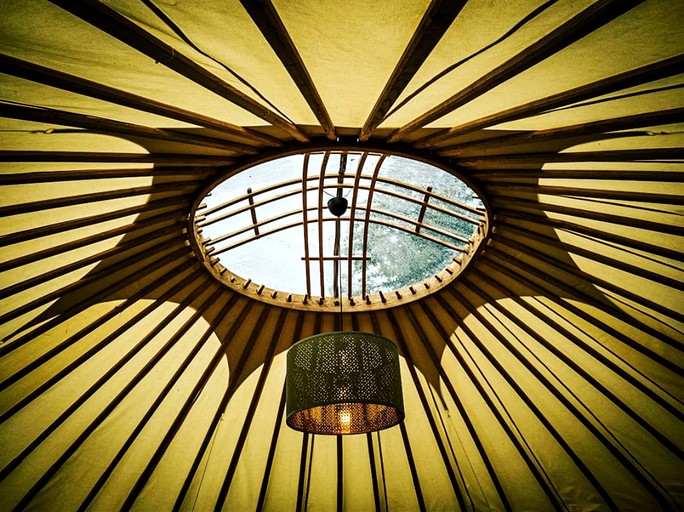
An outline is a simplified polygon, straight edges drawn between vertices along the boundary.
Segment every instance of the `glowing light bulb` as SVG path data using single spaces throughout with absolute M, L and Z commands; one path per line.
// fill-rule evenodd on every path
M 351 414 L 349 410 L 343 410 L 338 413 L 338 417 L 340 426 L 343 433 L 349 433 L 351 425 Z

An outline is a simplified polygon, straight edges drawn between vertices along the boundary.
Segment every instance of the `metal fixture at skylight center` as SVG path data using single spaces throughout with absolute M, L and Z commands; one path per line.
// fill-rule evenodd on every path
M 371 432 L 394 426 L 404 419 L 404 413 L 400 371 L 397 348 L 391 341 L 384 337 L 369 333 L 342 330 L 308 337 L 293 345 L 287 355 L 286 397 L 287 409 L 286 423 L 293 429 L 316 434 L 354 434 Z M 347 200 L 339 194 L 328 202 L 329 211 L 338 218 L 346 212 Z M 340 310 L 340 330 L 342 327 L 342 310 Z

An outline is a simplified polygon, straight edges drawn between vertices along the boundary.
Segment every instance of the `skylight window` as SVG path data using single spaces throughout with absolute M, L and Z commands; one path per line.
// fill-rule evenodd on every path
M 478 195 L 455 175 L 431 164 L 394 154 L 353 151 L 314 151 L 281 157 L 243 169 L 213 186 L 193 213 L 196 246 L 202 258 L 217 276 L 236 290 L 266 299 L 308 305 L 324 305 L 344 299 L 352 305 L 395 302 L 440 286 L 460 271 L 486 232 L 486 212 Z M 341 195 L 347 199 L 349 207 L 339 219 L 329 212 L 326 205 L 329 199 Z

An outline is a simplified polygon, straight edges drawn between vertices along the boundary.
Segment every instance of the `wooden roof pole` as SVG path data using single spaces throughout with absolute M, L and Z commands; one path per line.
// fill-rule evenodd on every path
M 432 51 L 466 3 L 466 0 L 432 0 L 418 26 L 392 73 L 363 126 L 358 137 L 360 141 L 368 140 L 394 103 Z
M 238 137 L 256 145 L 282 146 L 282 142 L 278 139 L 262 133 L 172 105 L 134 94 L 73 75 L 35 64 L 0 53 L 0 65 L 3 73 L 90 97 L 137 110 L 154 114 L 219 131 L 228 135 Z
M 300 142 L 306 142 L 310 139 L 296 126 L 260 103 L 243 93 L 203 67 L 173 48 L 108 6 L 97 0 L 84 0 L 77 2 L 66 0 L 50 0 L 51 2 L 121 41 L 165 66 L 273 125 L 281 129 Z
M 581 101 L 679 74 L 684 66 L 684 54 L 667 59 L 608 77 L 565 91 L 498 112 L 427 136 L 417 140 L 414 145 L 419 148 L 431 147 L 443 141 L 453 137 L 466 134 L 502 123 L 533 116 L 543 112 Z
M 522 51 L 435 107 L 391 133 L 387 139 L 388 142 L 396 142 L 403 139 L 408 135 L 444 116 L 449 113 L 542 61 L 633 8 L 645 0 L 599 0 Z
M 333 140 L 337 138 L 334 125 L 299 53 L 287 30 L 270 0 L 240 0 L 243 6 L 268 42 L 282 63 L 316 117 L 324 131 L 328 139 Z

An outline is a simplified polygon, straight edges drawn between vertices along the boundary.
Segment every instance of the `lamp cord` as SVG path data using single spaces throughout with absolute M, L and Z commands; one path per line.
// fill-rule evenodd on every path
M 342 287 L 341 264 L 341 260 L 339 259 L 337 260 L 338 272 L 339 286 L 338 291 L 339 289 L 340 312 L 340 331 L 343 331 L 343 310 Z

